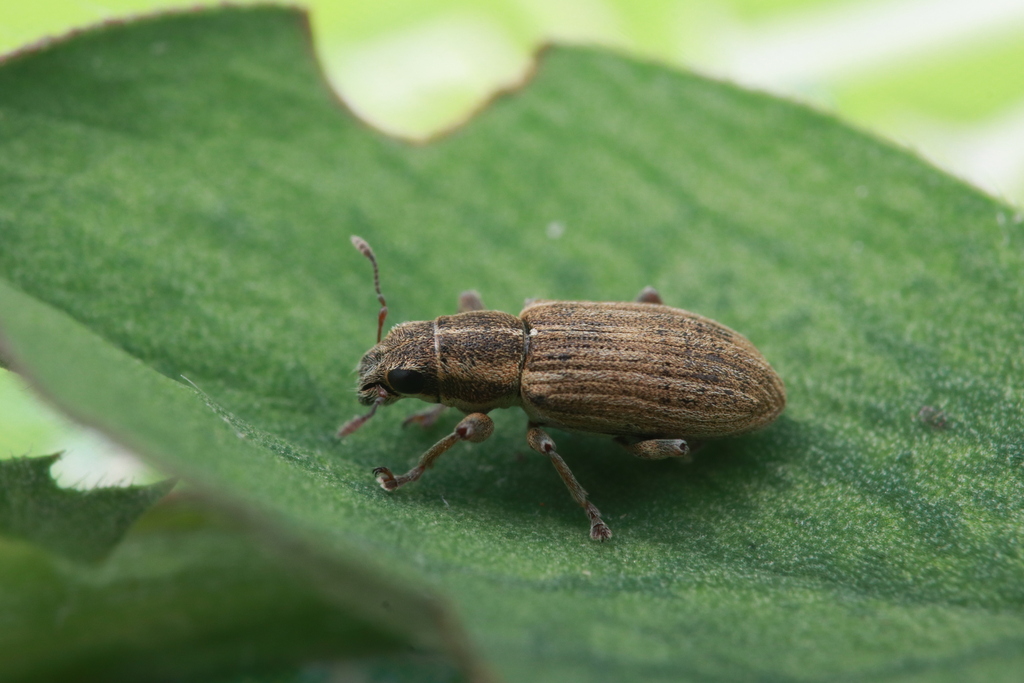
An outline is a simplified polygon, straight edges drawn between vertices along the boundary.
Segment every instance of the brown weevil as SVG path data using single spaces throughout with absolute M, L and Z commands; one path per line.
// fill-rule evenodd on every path
M 635 457 L 653 460 L 675 457 L 689 460 L 692 440 L 741 434 L 769 425 L 784 410 L 786 399 L 782 381 L 756 348 L 742 335 L 706 317 L 664 305 L 655 289 L 645 288 L 634 302 L 529 301 L 518 316 L 485 309 L 478 294 L 469 291 L 460 295 L 458 313 L 433 320 L 401 323 L 380 340 L 387 308 L 380 290 L 377 261 L 367 242 L 353 235 L 352 244 L 372 262 L 376 292 L 380 303 L 377 344 L 364 355 L 358 366 L 358 401 L 373 408 L 339 428 L 339 438 L 356 431 L 378 408 L 410 396 L 437 405 L 406 420 L 428 426 L 445 407 L 455 407 L 466 415 L 449 434 L 422 455 L 416 467 L 399 477 L 383 466 L 372 472 L 387 492 L 418 479 L 441 455 L 460 441 L 484 442 L 494 430 L 489 410 L 519 406 L 528 415 L 527 444 L 549 458 L 573 497 L 589 517 L 591 538 L 603 542 L 612 533 L 556 449 L 544 427 L 609 435 Z

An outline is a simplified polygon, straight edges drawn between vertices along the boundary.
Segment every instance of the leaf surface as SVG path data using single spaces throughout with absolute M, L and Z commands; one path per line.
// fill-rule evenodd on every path
M 151 511 L 103 563 L 68 562 L 24 541 L 0 537 L 0 676 L 5 681 L 79 681 L 198 680 L 231 672 L 274 672 L 298 660 L 321 659 L 329 661 L 385 653 L 405 653 L 409 643 L 339 607 L 276 556 L 263 550 L 232 522 L 221 519 L 199 501 L 184 498 Z
M 120 541 L 126 531 L 153 503 L 170 491 L 173 481 L 149 486 L 102 488 L 85 491 L 60 489 L 49 474 L 59 455 L 0 461 L 0 533 L 29 540 L 52 551 L 80 560 L 95 560 L 101 558 Z
M 12 361 L 59 405 L 238 510 L 272 522 L 271 544 L 291 535 L 377 584 L 356 582 L 345 599 L 376 619 L 384 609 L 433 646 L 464 653 L 457 635 L 428 638 L 450 619 L 417 597 L 422 589 L 448 595 L 480 654 L 507 681 L 641 680 L 1011 680 L 1024 664 L 1024 560 L 1019 543 L 1024 514 L 1024 359 L 1024 231 L 1018 214 L 906 154 L 796 104 L 598 51 L 560 48 L 547 52 L 528 86 L 495 102 L 462 129 L 422 147 L 382 137 L 339 109 L 310 59 L 302 19 L 290 11 L 264 8 L 174 16 L 97 30 L 0 68 L 0 275 L 0 322 Z M 356 410 L 351 369 L 373 340 L 376 310 L 368 265 L 347 243 L 356 232 L 376 248 L 394 323 L 453 312 L 456 292 L 476 288 L 489 306 L 516 313 L 524 297 L 620 301 L 653 284 L 667 302 L 720 320 L 755 342 L 788 384 L 788 412 L 766 432 L 710 444 L 693 464 L 636 461 L 598 437 L 555 433 L 559 449 L 616 532 L 610 544 L 595 544 L 550 464 L 525 447 L 523 415 L 499 410 L 492 440 L 453 449 L 419 482 L 388 496 L 369 475 L 378 464 L 400 471 L 455 424 L 451 415 L 427 433 L 398 427 L 413 406 L 384 410 L 361 431 L 339 444 L 332 434 Z M 319 561 L 300 552 L 296 565 Z

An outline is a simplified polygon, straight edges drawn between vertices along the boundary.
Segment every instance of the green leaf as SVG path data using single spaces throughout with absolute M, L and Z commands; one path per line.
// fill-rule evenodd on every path
M 118 543 L 131 524 L 156 501 L 170 491 L 173 481 L 147 486 L 100 488 L 84 492 L 58 488 L 50 474 L 50 469 L 60 456 L 56 455 L 0 461 L 0 533 L 30 540 L 43 547 L 75 559 L 94 560 L 101 558 Z
M 1019 420 L 1024 399 L 1024 235 L 1020 215 L 908 155 L 805 108 L 687 74 L 588 49 L 551 49 L 524 90 L 496 101 L 463 129 L 423 147 L 380 137 L 337 107 L 310 60 L 302 19 L 290 11 L 264 8 L 176 16 L 97 30 L 0 68 L 0 275 L 0 323 L 15 366 L 64 409 L 223 501 L 272 547 L 304 547 L 290 557 L 297 570 L 326 576 L 352 609 L 466 662 L 459 633 L 423 590 L 447 594 L 482 657 L 507 681 L 638 680 L 1012 680 L 1024 664 L 1024 431 Z M 389 496 L 372 482 L 372 467 L 409 465 L 455 422 L 452 415 L 430 433 L 399 429 L 411 406 L 384 410 L 361 431 L 339 444 L 333 430 L 356 411 L 350 370 L 373 340 L 376 310 L 368 265 L 347 243 L 353 232 L 375 245 L 394 322 L 451 313 L 457 291 L 475 288 L 493 308 L 516 312 L 523 297 L 622 300 L 653 284 L 668 302 L 713 317 L 751 337 L 787 382 L 790 405 L 780 422 L 762 433 L 710 444 L 693 464 L 636 461 L 598 437 L 555 433 L 559 449 L 616 532 L 610 544 L 598 545 L 549 464 L 525 447 L 522 414 L 499 410 L 493 439 L 455 448 L 417 483 Z
M 409 648 L 406 641 L 341 609 L 276 558 L 261 550 L 236 528 L 220 520 L 200 502 L 186 499 L 157 508 L 102 564 L 83 565 L 60 560 L 27 543 L 0 538 L 0 677 L 5 681 L 176 680 L 231 671 L 273 671 L 298 659 L 338 660 L 368 653 L 401 652 Z

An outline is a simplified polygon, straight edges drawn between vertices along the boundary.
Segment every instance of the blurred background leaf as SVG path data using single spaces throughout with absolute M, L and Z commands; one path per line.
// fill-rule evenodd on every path
M 0 460 L 0 534 L 26 539 L 55 552 L 78 560 L 96 560 L 105 556 L 120 540 L 136 519 L 154 503 L 169 492 L 173 483 L 167 482 L 142 487 L 118 488 L 99 488 L 86 491 L 77 491 L 59 488 L 50 473 L 51 466 L 59 459 L 58 455 Z
M 295 674 L 295 661 L 340 661 L 357 658 L 350 671 L 391 673 L 414 664 L 417 671 L 438 672 L 453 680 L 457 674 L 443 662 L 416 654 L 408 640 L 341 607 L 272 553 L 260 548 L 239 525 L 198 498 L 185 495 L 166 502 L 149 512 L 104 563 L 83 564 L 50 554 L 32 544 L 0 536 L 0 674 L 4 681 L 134 681 L 211 680 L 304 680 L 308 682 L 331 679 L 332 667 L 308 665 Z
M 982 187 L 1020 202 L 1024 193 L 1024 4 L 1013 0 L 752 0 L 402 0 L 382 3 L 311 0 L 300 4 L 310 10 L 318 55 L 331 82 L 359 114 L 382 129 L 406 136 L 424 136 L 462 120 L 496 89 L 522 80 L 537 45 L 549 41 L 600 44 L 812 102 L 910 146 Z M 167 9 L 217 4 L 163 0 L 108 0 L 102 3 L 56 0 L 22 3 L 0 2 L 0 53 L 89 24 Z

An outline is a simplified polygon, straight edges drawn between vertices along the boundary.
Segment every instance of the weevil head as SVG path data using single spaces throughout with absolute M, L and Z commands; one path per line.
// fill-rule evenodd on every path
M 355 432 L 372 417 L 380 406 L 389 405 L 405 397 L 416 397 L 429 402 L 439 402 L 439 396 L 433 322 L 413 322 L 396 325 L 382 341 L 381 334 L 388 309 L 380 288 L 378 267 L 375 255 L 367 242 L 354 234 L 351 238 L 352 245 L 371 262 L 373 268 L 374 286 L 381 307 L 378 315 L 377 344 L 366 353 L 359 363 L 357 390 L 359 402 L 372 407 L 368 413 L 351 419 L 339 428 L 337 435 L 340 439 Z
M 428 321 L 402 323 L 394 327 L 384 339 L 365 354 L 358 365 L 358 377 L 357 390 L 359 402 L 364 405 L 374 405 L 380 399 L 380 405 L 389 405 L 403 398 L 412 397 L 435 403 L 440 401 L 433 323 Z

